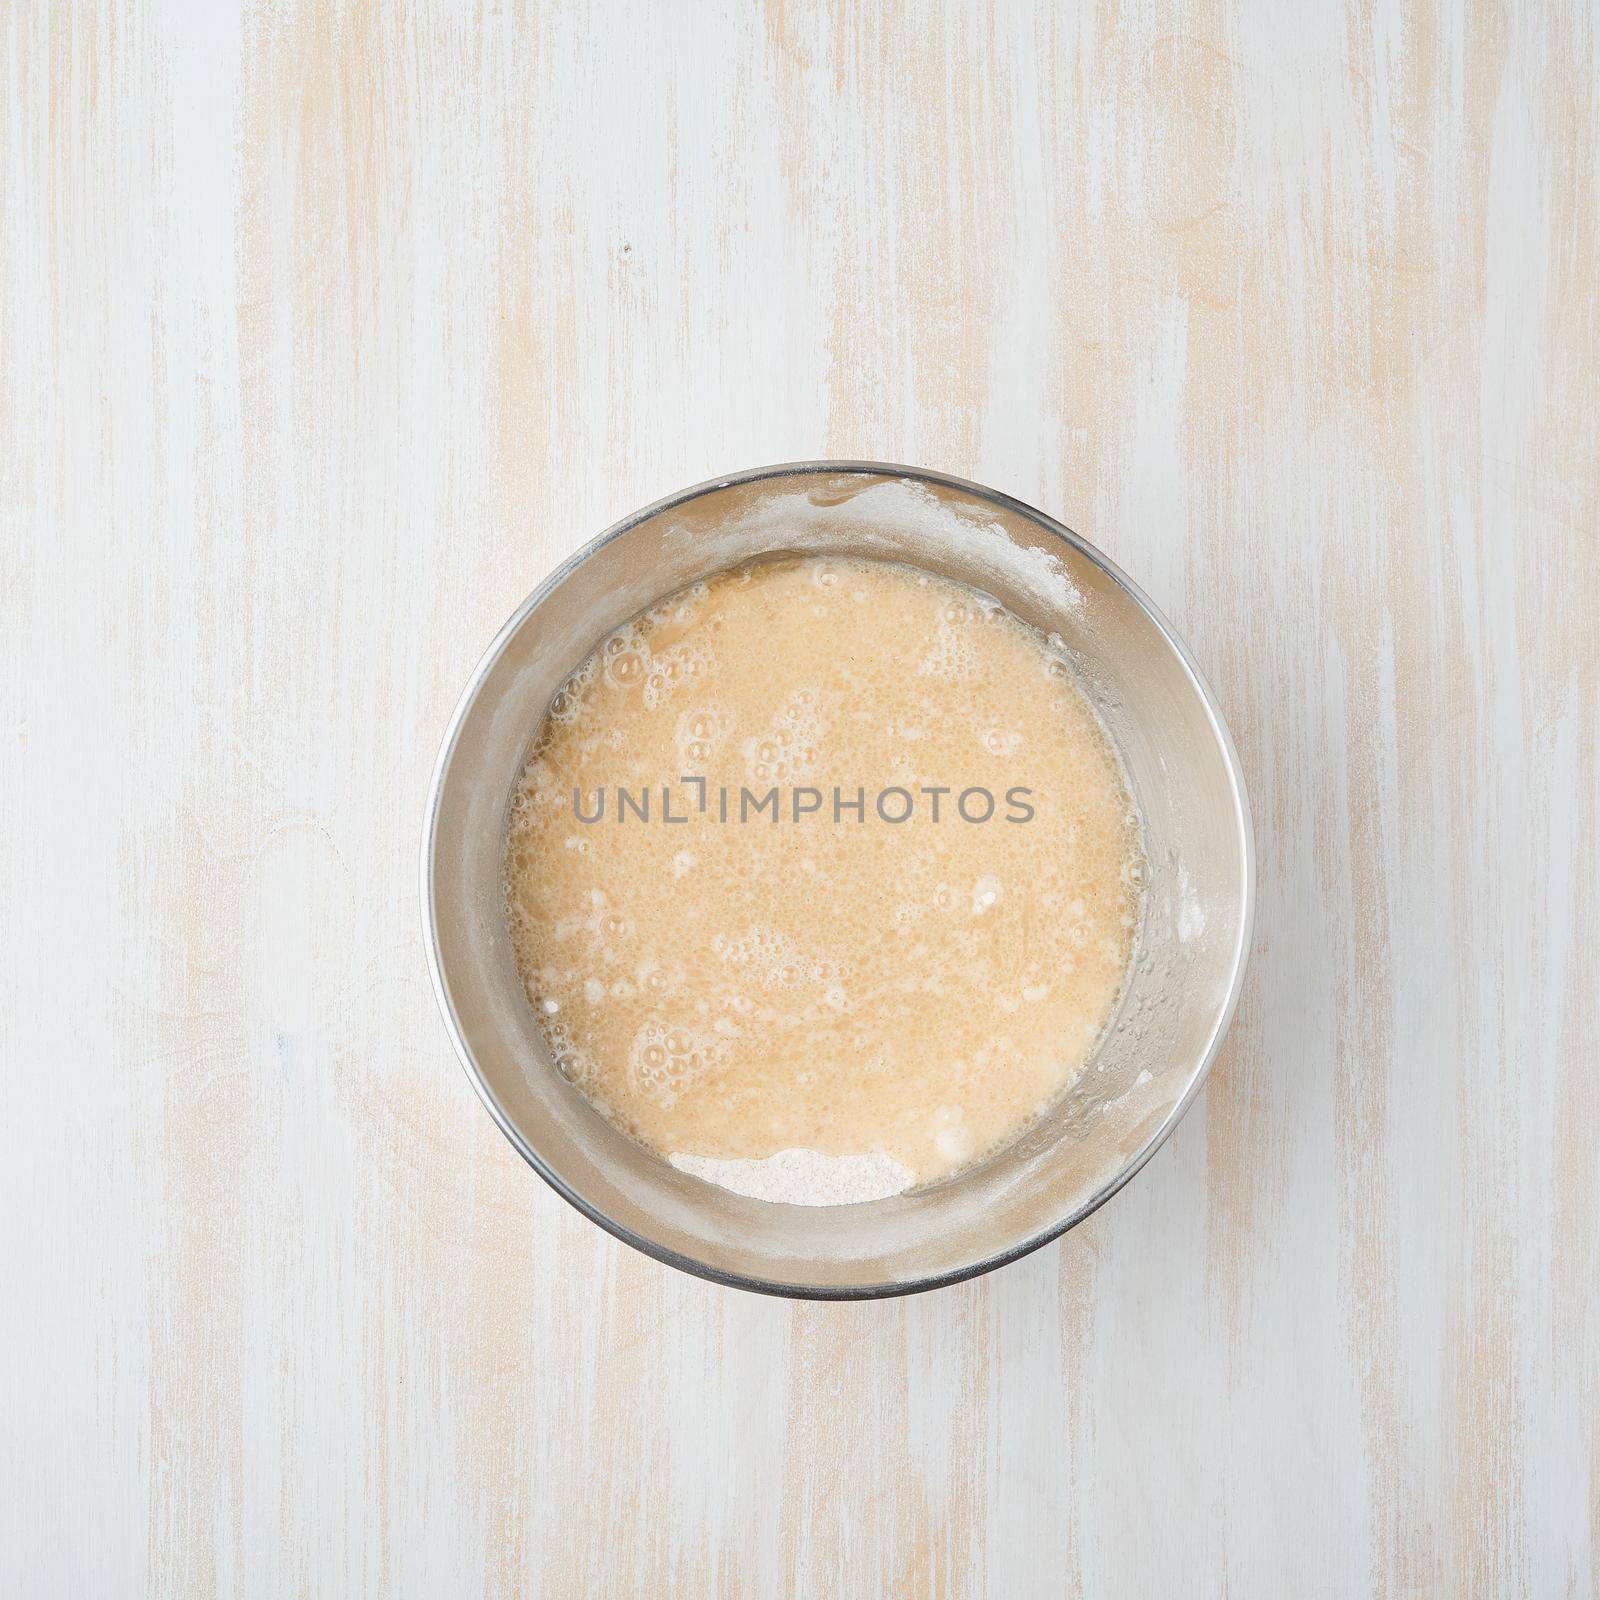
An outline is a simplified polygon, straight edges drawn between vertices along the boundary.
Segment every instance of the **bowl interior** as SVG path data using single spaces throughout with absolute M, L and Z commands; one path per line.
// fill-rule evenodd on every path
M 901 1292 L 968 1275 L 1021 1253 L 1076 1222 L 1137 1170 L 1197 1089 L 1233 1008 L 1248 933 L 1251 865 L 1248 817 L 1230 743 L 1199 678 L 1154 612 L 1099 556 L 1042 515 L 970 485 L 902 469 L 825 463 L 743 476 L 669 500 L 614 528 L 546 581 L 495 641 L 462 703 L 439 766 L 423 864 L 435 980 L 461 1052 L 495 1118 L 530 1162 L 571 1201 L 628 1242 L 704 1275 L 776 1292 L 843 1297 Z M 1144 826 L 1149 877 L 1135 963 L 1114 1018 L 1079 1083 L 1015 1145 L 953 1181 L 918 1193 L 846 1207 L 794 1207 L 740 1197 L 675 1170 L 614 1130 L 553 1068 L 516 972 L 501 903 L 502 855 L 509 800 L 532 734 L 565 676 L 613 629 L 665 594 L 745 560 L 782 552 L 883 556 L 933 570 L 985 591 L 1065 646 L 1120 753 Z

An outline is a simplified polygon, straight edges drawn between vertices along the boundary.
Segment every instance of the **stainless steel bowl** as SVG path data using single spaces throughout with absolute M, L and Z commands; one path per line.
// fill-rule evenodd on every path
M 546 579 L 502 629 L 473 675 L 450 723 L 431 787 L 422 859 L 425 936 L 434 984 L 457 1051 L 487 1109 L 527 1162 L 563 1197 L 618 1238 L 669 1264 L 727 1285 L 800 1297 L 845 1299 L 902 1294 L 958 1281 L 1013 1260 L 1062 1234 L 1113 1195 L 1158 1149 L 1198 1091 L 1236 1006 L 1247 953 L 1254 893 L 1251 824 L 1237 756 L 1214 699 L 1185 647 L 1142 593 L 1099 552 L 1051 518 L 991 489 L 932 472 L 870 462 L 809 462 L 747 471 L 681 492 L 617 523 Z M 1017 1143 L 960 1177 L 922 1192 L 844 1207 L 797 1207 L 741 1197 L 678 1171 L 617 1132 L 553 1068 L 517 974 L 502 911 L 501 870 L 509 801 L 531 738 L 562 680 L 613 630 L 666 593 L 751 558 L 786 551 L 888 557 L 936 571 L 988 592 L 1045 633 L 1059 635 L 1122 757 L 1144 828 L 1149 873 L 1135 963 L 1111 1023 L 1081 1080 Z

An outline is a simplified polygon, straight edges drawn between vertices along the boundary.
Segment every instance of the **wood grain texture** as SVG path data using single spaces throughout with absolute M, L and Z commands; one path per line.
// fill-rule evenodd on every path
M 1600 1595 L 1600 864 L 1600 21 L 1577 1 L 820 5 L 156 4 L 9 2 L 0 12 L 0 1049 L 8 1112 L 0 1172 L 0 1592 L 22 1596 L 333 1595 Z M 1191 641 L 1230 715 L 1251 784 L 1261 851 L 1257 945 L 1240 1015 L 1202 1101 L 1139 1180 L 1068 1239 L 988 1279 L 903 1303 L 792 1307 L 692 1282 L 617 1246 L 538 1185 L 483 1113 L 451 1056 L 424 973 L 414 879 L 426 779 L 452 701 L 497 624 L 559 558 L 636 504 L 731 467 L 825 455 L 912 461 L 983 479 L 1061 515 L 1138 577 Z

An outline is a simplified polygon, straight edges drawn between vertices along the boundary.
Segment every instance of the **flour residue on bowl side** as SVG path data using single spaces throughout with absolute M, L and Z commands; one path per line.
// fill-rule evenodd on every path
M 842 473 L 837 479 L 821 478 L 805 491 L 782 489 L 757 497 L 719 528 L 669 528 L 669 535 L 692 539 L 701 547 L 726 545 L 729 562 L 740 558 L 754 532 L 764 532 L 778 549 L 830 551 L 840 530 L 847 527 L 864 549 L 894 560 L 915 560 L 919 543 L 941 569 L 955 556 L 967 582 L 994 593 L 1019 592 L 1052 611 L 1074 615 L 1086 624 L 1084 597 L 1063 560 L 1051 551 L 1013 542 L 995 515 L 980 508 L 950 503 L 925 485 L 910 479 L 877 479 Z

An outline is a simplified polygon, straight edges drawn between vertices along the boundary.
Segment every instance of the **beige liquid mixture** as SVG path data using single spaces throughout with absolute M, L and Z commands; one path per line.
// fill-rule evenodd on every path
M 1078 1076 L 1112 1009 L 1132 954 L 1143 869 L 1136 821 L 1117 759 L 1065 664 L 1041 636 L 984 595 L 911 568 L 879 561 L 805 558 L 747 566 L 673 595 L 606 641 L 557 694 L 513 802 L 506 858 L 507 910 L 520 972 L 557 1066 L 605 1116 L 656 1152 L 748 1192 L 816 1202 L 862 1198 L 940 1179 L 1011 1141 Z

